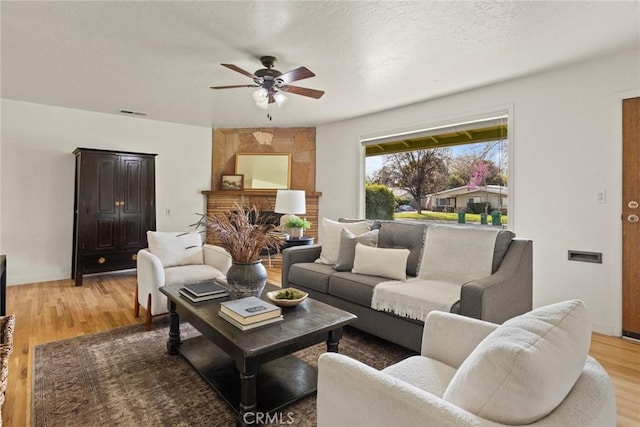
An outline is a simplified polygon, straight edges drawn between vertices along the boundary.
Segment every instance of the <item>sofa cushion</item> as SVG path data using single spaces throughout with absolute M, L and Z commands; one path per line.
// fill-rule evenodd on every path
M 422 250 L 424 245 L 425 231 L 429 225 L 418 222 L 414 224 L 404 223 L 391 221 L 387 222 L 384 221 L 380 223 L 380 229 L 378 237 L 378 247 L 383 248 L 404 248 L 409 249 L 409 254 L 406 267 L 406 274 L 410 276 L 417 276 L 422 255 Z
M 181 285 L 209 280 L 219 277 L 224 277 L 223 273 L 215 267 L 203 264 L 201 265 L 188 265 L 169 267 L 164 270 L 165 276 L 165 285 Z
M 164 268 L 183 265 L 203 264 L 202 240 L 199 233 L 160 232 L 154 231 L 147 231 L 147 236 L 149 251 L 160 259 Z
M 321 226 L 322 228 L 321 239 L 322 247 L 320 257 L 314 262 L 332 266 L 336 263 L 340 241 L 341 232 L 343 228 L 347 228 L 353 233 L 357 235 L 369 231 L 369 227 L 366 222 L 344 223 L 333 221 L 323 217 Z
M 504 424 L 527 424 L 537 421 L 552 412 L 566 397 L 584 369 L 591 338 L 591 324 L 584 304 L 578 300 L 571 300 L 542 307 L 508 320 L 485 338 L 461 365 L 444 394 L 444 399 L 485 419 Z
M 290 285 L 302 285 L 307 288 L 315 290 L 324 293 L 328 293 L 328 284 L 330 275 L 335 272 L 331 266 L 317 263 L 295 263 L 290 266 L 288 279 Z
M 379 230 L 373 230 L 357 235 L 353 233 L 348 229 L 344 227 L 341 231 L 340 241 L 336 263 L 333 266 L 336 271 L 350 271 L 353 267 L 353 263 L 355 255 L 355 248 L 357 243 L 361 243 L 368 246 L 377 247 L 378 235 Z
M 456 374 L 456 369 L 451 367 L 446 364 L 432 358 L 420 356 L 412 356 L 388 367 L 381 371 L 385 373 L 421 389 L 429 393 L 441 398 L 452 378 Z
M 375 276 L 360 274 L 355 274 L 351 272 L 335 272 L 329 279 L 328 294 L 366 307 L 370 307 L 374 288 L 377 284 L 389 280 L 379 276 Z
M 410 253 L 408 249 L 375 248 L 364 245 L 358 242 L 356 245 L 352 272 L 362 274 L 384 277 L 395 280 L 406 280 L 406 271 L 407 259 Z

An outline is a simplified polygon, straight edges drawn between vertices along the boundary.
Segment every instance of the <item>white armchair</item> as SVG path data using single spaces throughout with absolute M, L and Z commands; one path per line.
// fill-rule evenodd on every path
M 151 319 L 155 316 L 168 313 L 168 305 L 166 296 L 159 292 L 159 288 L 166 285 L 171 285 L 193 283 L 225 276 L 232 262 L 231 256 L 224 248 L 212 245 L 202 245 L 201 238 L 198 233 L 183 233 L 157 232 L 147 231 L 147 237 L 150 248 L 140 250 L 137 255 L 137 285 L 134 304 L 134 315 L 138 317 L 141 304 L 145 309 L 145 323 L 147 331 L 151 330 Z
M 574 300 L 543 307 L 498 325 L 453 314 L 434 311 L 428 315 L 424 330 L 421 355 L 412 357 L 379 371 L 346 356 L 335 353 L 324 353 L 319 360 L 317 407 L 319 427 L 356 426 L 435 426 L 439 427 L 524 425 L 539 426 L 616 426 L 616 411 L 614 391 L 609 377 L 600 364 L 587 354 L 591 335 L 590 323 L 582 302 Z

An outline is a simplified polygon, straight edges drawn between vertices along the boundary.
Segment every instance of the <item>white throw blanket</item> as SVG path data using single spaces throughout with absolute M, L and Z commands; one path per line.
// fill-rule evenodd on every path
M 427 230 L 418 277 L 404 281 L 386 281 L 375 286 L 371 305 L 373 309 L 392 312 L 398 315 L 424 321 L 428 313 L 433 310 L 450 311 L 451 307 L 460 300 L 461 286 L 470 281 L 491 275 L 494 248 L 499 229 L 455 226 L 431 225 Z

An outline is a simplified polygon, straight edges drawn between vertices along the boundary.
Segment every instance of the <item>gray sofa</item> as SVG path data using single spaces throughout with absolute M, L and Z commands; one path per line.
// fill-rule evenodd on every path
M 359 317 L 354 326 L 359 329 L 418 352 L 420 351 L 424 325 L 422 321 L 396 315 L 390 312 L 371 309 L 371 302 L 375 286 L 390 279 L 382 277 L 354 273 L 350 271 L 338 271 L 333 266 L 313 262 L 320 257 L 322 245 L 292 247 L 283 251 L 282 287 L 294 287 L 309 293 L 311 297 L 355 314 Z M 497 323 L 501 323 L 508 319 L 532 309 L 532 241 L 518 238 L 509 230 L 500 230 L 496 238 L 491 267 L 492 274 L 464 283 L 461 289 L 459 301 L 451 306 L 449 312 Z M 378 221 L 371 228 L 379 228 L 377 246 L 383 248 L 409 248 L 406 271 L 408 279 L 417 275 L 423 252 L 426 232 L 431 223 L 423 222 Z

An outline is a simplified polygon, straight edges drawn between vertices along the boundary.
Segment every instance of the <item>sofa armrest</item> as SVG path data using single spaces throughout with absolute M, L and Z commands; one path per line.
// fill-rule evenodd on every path
M 159 292 L 159 288 L 165 284 L 165 275 L 163 266 L 159 258 L 151 253 L 146 249 L 140 249 L 137 254 L 136 264 L 137 270 L 138 303 L 144 307 L 147 306 L 148 295 L 150 294 L 152 303 L 151 312 L 152 315 L 167 312 L 166 301 L 163 295 Z
M 232 264 L 232 258 L 226 249 L 216 245 L 204 244 L 203 247 L 204 264 L 212 266 L 219 270 L 225 276 Z
M 461 289 L 460 314 L 471 317 L 495 323 L 502 323 L 511 318 L 532 310 L 533 264 L 532 240 L 514 239 L 511 243 L 500 266 L 496 272 L 488 277 L 466 283 Z
M 320 356 L 318 364 L 317 417 L 317 427 L 360 426 L 420 426 L 447 427 L 497 425 L 488 422 L 445 401 L 440 398 L 401 380 L 348 357 L 337 353 L 325 353 Z
M 289 286 L 288 278 L 290 266 L 296 263 L 306 263 L 313 262 L 320 257 L 322 245 L 318 244 L 313 245 L 295 246 L 282 250 L 282 258 L 281 285 L 283 288 Z
M 423 333 L 421 355 L 437 360 L 457 369 L 468 356 L 484 338 L 497 328 L 497 324 L 455 314 L 438 311 L 431 311 L 427 317 Z

